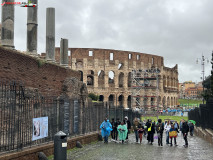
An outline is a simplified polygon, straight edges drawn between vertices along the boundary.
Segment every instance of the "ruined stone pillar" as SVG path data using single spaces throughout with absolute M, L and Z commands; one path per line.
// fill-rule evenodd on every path
M 28 53 L 33 55 L 37 55 L 37 25 L 38 27 L 37 20 L 37 6 L 35 7 L 28 7 L 27 12 L 27 51 Z M 38 0 L 34 0 L 28 0 L 28 4 L 29 2 L 30 1 L 32 2 L 30 3 L 37 4 Z
M 13 49 L 14 47 L 14 5 L 10 4 L 6 4 L 7 2 L 12 3 L 15 1 L 13 0 L 2 0 L 2 4 L 5 4 L 2 7 L 2 20 L 1 18 L 2 25 L 1 36 L 2 46 Z
M 60 44 L 60 65 L 63 66 L 68 67 L 68 39 L 61 39 Z
M 55 59 L 55 8 L 47 8 L 46 13 L 46 60 L 49 61 L 53 61 L 54 63 Z
M 108 74 L 105 74 L 104 78 L 105 88 L 108 88 L 109 86 L 109 81 L 108 72 L 105 72 Z
M 119 88 L 119 77 L 118 72 L 115 72 L 114 79 L 115 88 Z
M 94 82 L 93 80 L 94 84 L 94 88 L 98 88 L 98 71 L 94 71 Z
M 124 77 L 123 84 L 125 86 L 122 86 L 126 89 L 128 89 L 128 72 L 124 72 L 124 76 L 123 79 Z
M 127 99 L 128 99 L 128 95 L 124 95 L 124 97 L 123 104 L 124 108 L 128 108 Z

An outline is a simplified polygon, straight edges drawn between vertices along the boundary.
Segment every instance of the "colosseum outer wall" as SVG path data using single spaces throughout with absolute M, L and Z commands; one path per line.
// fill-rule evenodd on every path
M 152 67 L 158 68 L 161 70 L 160 74 L 159 97 L 159 104 L 160 108 L 173 107 L 177 105 L 178 95 L 178 69 L 177 64 L 174 68 L 169 68 L 164 66 L 164 59 L 160 56 L 128 51 L 122 51 L 107 49 L 81 48 L 68 48 L 71 53 L 69 56 L 69 64 L 70 68 L 80 71 L 82 75 L 82 81 L 87 84 L 88 92 L 97 94 L 101 96 L 101 101 L 108 102 L 112 105 L 117 106 L 122 106 L 125 108 L 130 108 L 131 100 L 131 73 L 133 69 L 148 69 Z M 60 48 L 56 48 L 56 61 L 59 62 L 60 60 Z M 149 109 L 156 106 L 157 101 L 156 97 L 154 104 L 150 104 L 150 99 L 147 101 L 150 105 Z M 153 90 L 150 90 L 148 94 L 152 94 Z M 112 77 L 114 73 L 114 79 Z M 140 100 L 143 101 L 143 99 Z

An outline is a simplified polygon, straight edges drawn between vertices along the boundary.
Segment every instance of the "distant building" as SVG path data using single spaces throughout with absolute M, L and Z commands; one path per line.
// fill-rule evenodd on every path
M 197 84 L 194 82 L 190 81 L 186 81 L 182 83 L 179 83 L 179 98 L 182 99 L 200 99 L 202 98 L 202 94 L 203 90 L 202 82 L 198 82 Z

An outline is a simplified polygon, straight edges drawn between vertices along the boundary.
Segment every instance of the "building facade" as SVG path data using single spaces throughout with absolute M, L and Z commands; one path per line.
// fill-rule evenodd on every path
M 164 58 L 160 56 L 134 52 L 113 50 L 109 49 L 80 48 L 69 48 L 68 58 L 69 60 L 69 67 L 74 70 L 81 72 L 81 80 L 87 84 L 88 92 L 90 93 L 94 93 L 100 96 L 100 101 L 108 102 L 112 105 L 117 106 L 122 106 L 125 108 L 131 108 L 132 106 L 131 99 L 132 101 L 132 88 L 131 84 L 132 80 L 131 76 L 132 70 L 141 69 L 160 68 L 159 83 L 159 93 L 158 97 L 154 98 L 151 97 L 154 90 L 150 89 L 146 94 L 149 95 L 147 101 L 148 105 L 148 109 L 155 109 L 156 107 L 157 101 L 159 101 L 159 107 L 162 108 L 173 107 L 177 105 L 178 95 L 178 69 L 177 65 L 172 68 L 164 67 Z M 55 51 L 56 58 L 56 63 L 60 63 L 60 48 L 56 48 Z M 143 98 L 140 98 L 141 102 L 143 101 Z

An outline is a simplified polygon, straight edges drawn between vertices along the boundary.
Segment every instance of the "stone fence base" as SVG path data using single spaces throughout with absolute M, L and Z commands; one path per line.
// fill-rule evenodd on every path
M 210 129 L 203 129 L 200 127 L 195 127 L 194 131 L 196 135 L 204 139 L 212 144 L 213 144 L 213 131 Z
M 47 157 L 54 154 L 54 144 L 52 141 L 51 143 L 45 144 L 38 146 L 33 147 L 28 149 L 25 149 L 22 151 L 10 153 L 0 156 L 0 160 L 38 160 L 38 153 L 40 152 L 44 152 Z M 98 133 L 93 133 L 89 134 L 72 138 L 67 140 L 67 149 L 71 149 L 75 147 L 76 147 L 76 142 L 78 141 L 82 143 L 80 144 L 88 144 L 90 143 L 98 140 Z

